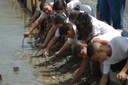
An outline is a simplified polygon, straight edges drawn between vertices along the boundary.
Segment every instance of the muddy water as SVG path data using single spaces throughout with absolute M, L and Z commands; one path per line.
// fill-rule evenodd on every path
M 24 18 L 28 15 L 25 15 L 21 9 L 17 6 L 16 5 L 18 4 L 13 4 L 15 3 L 10 1 L 16 1 L 14 0 L 0 0 L 0 73 L 2 76 L 2 80 L 0 80 L 0 85 L 43 85 L 42 82 L 37 81 L 35 76 L 33 76 L 30 64 L 21 58 L 22 55 L 26 52 L 26 55 L 29 55 L 29 49 L 32 49 L 27 44 L 25 45 L 26 49 L 26 51 L 24 52 L 25 51 L 21 49 L 23 36 L 22 37 L 24 30 L 24 20 L 27 18 Z M 19 69 L 18 71 L 14 71 L 13 68 L 14 67 L 18 67 Z

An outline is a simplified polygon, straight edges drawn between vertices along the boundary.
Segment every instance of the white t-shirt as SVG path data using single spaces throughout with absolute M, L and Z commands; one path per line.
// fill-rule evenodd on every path
M 120 36 L 121 37 L 116 37 L 111 40 L 108 44 L 108 46 L 109 44 L 112 50 L 112 54 L 109 58 L 108 56 L 108 59 L 103 62 L 103 73 L 105 74 L 109 73 L 111 63 L 112 64 L 114 64 L 119 62 L 124 59 L 128 58 L 128 54 L 126 54 L 128 51 L 128 37 L 124 37 Z
M 80 5 L 80 11 L 83 11 L 89 14 L 90 16 L 92 13 L 92 9 L 89 5 L 81 4 Z
M 70 22 L 72 24 L 74 32 L 75 32 L 75 34 L 74 38 L 68 38 L 67 41 L 69 44 L 74 43 L 77 41 L 77 35 L 78 29 L 77 31 L 76 25 Z M 55 34 L 56 37 L 59 37 L 60 36 L 59 31 L 59 30 L 58 28 Z
M 98 38 L 102 40 L 106 40 L 109 41 L 113 38 L 119 36 L 121 36 L 121 33 L 113 28 L 113 27 L 104 22 L 97 19 L 92 16 L 90 16 L 92 20 L 93 29 L 92 32 L 93 36 L 97 36 L 92 39 L 92 42 L 94 38 Z
M 67 9 L 69 14 L 70 13 L 72 9 L 73 11 L 74 7 L 78 5 L 80 7 L 80 11 L 82 11 L 87 13 L 91 15 L 92 13 L 92 8 L 88 5 L 83 4 L 79 1 L 81 0 L 71 0 L 67 5 Z
M 44 19 L 49 15 L 47 14 L 42 11 L 40 17 L 42 19 Z
M 72 24 L 74 32 L 75 32 L 75 34 L 74 38 L 68 38 L 67 42 L 70 44 L 73 43 L 77 42 L 78 39 L 77 38 L 78 34 L 77 36 L 78 31 L 76 25 L 70 22 Z
M 80 0 L 72 0 L 68 3 L 67 4 L 67 9 L 69 13 L 76 5 L 78 5 L 80 6 L 81 3 Z

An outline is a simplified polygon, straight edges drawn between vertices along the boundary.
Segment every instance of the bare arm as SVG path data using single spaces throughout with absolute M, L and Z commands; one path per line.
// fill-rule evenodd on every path
M 30 34 L 43 20 L 40 18 L 38 18 L 34 23 L 30 29 L 29 30 Z
M 31 21 L 34 21 L 39 17 L 40 13 L 39 9 L 38 11 L 37 9 L 34 13 L 34 14 L 31 19 L 33 20 Z
M 124 80 L 128 78 L 128 75 L 126 73 L 128 70 L 128 59 L 125 65 L 121 71 L 117 74 L 117 78 L 120 79 Z
M 74 84 L 79 77 L 84 73 L 86 65 L 87 65 L 87 58 L 84 58 L 81 64 L 79 69 L 78 70 L 75 74 L 70 84 L 70 85 Z
M 128 59 L 125 65 L 121 71 L 125 72 L 125 74 L 128 70 Z
M 54 36 L 48 44 L 48 45 L 46 49 L 47 53 L 49 50 L 57 40 L 59 38 L 55 36 Z
M 47 45 L 50 40 L 56 31 L 57 30 L 57 26 L 54 24 L 53 24 L 47 35 L 45 40 L 43 44 L 45 45 L 43 46 Z
M 59 38 L 55 36 L 54 36 L 49 43 L 46 49 L 45 50 L 44 54 L 46 58 L 49 54 L 49 50 L 57 40 Z
M 104 44 L 108 44 L 109 41 L 105 40 L 102 40 L 98 38 L 94 38 L 93 41 L 94 42 L 98 42 Z
M 61 49 L 55 53 L 55 56 L 57 56 L 66 50 L 70 45 L 68 42 L 64 42 L 66 43 L 61 47 Z
M 26 32 L 24 34 L 25 37 L 28 37 L 31 32 L 32 34 L 32 31 L 44 20 L 40 18 L 38 18 L 34 23 L 31 28 L 28 28 L 30 29 Z
M 100 81 L 99 85 L 106 85 L 108 80 L 108 74 L 103 74 Z

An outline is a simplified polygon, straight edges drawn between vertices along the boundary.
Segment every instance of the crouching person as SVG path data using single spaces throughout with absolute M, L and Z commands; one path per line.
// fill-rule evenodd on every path
M 103 74 L 100 81 L 99 85 L 106 85 L 108 80 L 108 74 L 110 70 L 110 66 L 113 64 L 115 64 L 119 62 L 124 59 L 128 59 L 128 38 L 127 37 L 123 37 L 119 36 L 121 37 L 116 37 L 111 40 L 108 44 L 102 44 L 98 42 L 92 42 L 87 45 L 87 55 L 93 60 L 95 60 L 103 63 Z M 117 78 L 121 80 L 128 80 L 128 75 L 126 73 L 128 70 L 128 60 L 127 60 L 126 64 L 124 66 L 121 70 L 117 75 Z

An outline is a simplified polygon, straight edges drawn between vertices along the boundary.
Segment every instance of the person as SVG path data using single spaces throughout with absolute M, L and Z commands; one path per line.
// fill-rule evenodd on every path
M 116 29 L 123 29 L 124 28 L 123 24 L 124 26 L 124 22 L 123 19 L 124 21 L 124 16 L 125 4 L 125 0 L 117 0 L 116 2 L 113 0 L 100 0 L 100 1 L 99 5 L 100 3 L 99 7 L 100 15 L 100 20 L 104 21 L 108 23 L 109 25 L 113 24 L 111 25 Z
M 30 27 L 35 20 L 39 17 L 42 11 L 41 11 L 40 7 L 41 3 L 44 3 L 46 1 L 44 0 L 38 0 L 37 7 L 33 15 L 29 20 L 25 26 L 26 27 Z
M 90 42 L 87 46 L 87 53 L 88 57 L 89 57 L 93 60 L 98 61 L 103 63 L 103 74 L 100 80 L 99 85 L 106 85 L 106 84 L 108 80 L 108 74 L 110 70 L 110 65 L 113 64 L 120 62 L 122 60 L 127 58 L 128 59 L 128 45 L 127 46 L 128 42 L 128 38 L 126 37 L 118 36 L 120 37 L 116 37 L 111 40 L 108 44 L 104 44 L 97 42 Z M 117 75 L 117 78 L 123 80 L 124 80 L 128 79 L 128 75 L 126 73 L 128 70 L 128 60 L 127 61 L 125 65 L 122 69 Z
M 59 55 L 71 45 L 77 41 L 77 32 L 76 25 L 73 23 L 75 23 L 75 19 L 77 16 L 79 12 L 80 11 L 76 11 L 72 10 L 69 16 L 69 23 L 65 24 L 64 22 L 63 25 L 59 28 L 58 28 L 56 32 L 54 37 L 53 38 L 49 43 L 47 47 L 45 52 L 44 53 L 46 57 L 48 54 L 49 49 L 52 47 L 53 43 L 54 42 L 61 36 L 66 37 L 64 38 L 68 38 L 68 39 L 61 49 L 59 51 L 55 52 L 55 56 L 58 56 Z
M 56 2 L 54 2 L 54 4 L 53 4 L 53 8 L 52 8 L 52 3 L 51 4 L 46 2 L 44 4 L 42 4 L 42 11 L 44 11 L 41 13 L 40 17 L 35 21 L 34 24 L 32 25 L 32 27 L 30 27 L 30 29 L 27 32 L 24 33 L 24 36 L 27 37 L 32 33 L 32 32 L 40 23 L 44 21 L 45 22 L 44 20 L 48 16 L 52 14 L 53 14 L 53 9 L 56 13 L 63 13 L 63 11 L 64 9 L 61 9 L 61 8 L 63 8 L 63 5 L 60 5 L 61 4 L 64 2 L 56 1 Z M 60 8 L 55 6 L 56 6 L 60 5 L 61 7 Z M 61 9 L 61 10 L 60 9 Z
M 53 23 L 57 28 L 61 27 L 64 22 L 65 24 L 66 18 L 63 16 L 58 14 L 58 15 L 55 16 Z M 45 53 L 45 56 L 48 56 L 48 50 L 50 49 L 55 42 L 55 40 L 56 42 L 59 37 L 53 36 L 51 40 L 49 41 L 48 45 L 45 50 L 44 55 Z M 47 54 L 46 54 L 46 53 L 47 53 Z
M 79 37 L 78 35 L 79 40 L 84 40 L 86 44 L 87 43 L 90 42 L 92 39 L 92 41 L 96 41 L 104 43 L 108 43 L 108 41 L 110 41 L 113 37 L 120 36 L 121 36 L 121 33 L 113 28 L 113 27 L 104 22 L 99 20 L 92 16 L 87 14 L 86 12 L 82 13 L 79 13 L 79 14 L 76 19 L 75 23 L 77 27 L 78 31 L 78 33 Z
M 87 14 L 88 13 L 82 13 L 78 12 L 80 13 L 76 15 L 78 16 L 74 19 L 76 20 L 75 23 L 77 27 L 78 31 L 78 40 L 81 40 L 85 42 L 86 44 L 90 42 L 91 41 L 100 42 L 105 44 L 107 43 L 113 38 L 117 36 L 121 36 L 121 33 L 116 30 L 112 27 L 108 25 L 108 24 L 101 21 L 100 21 L 92 16 Z M 84 68 L 86 67 L 86 63 L 89 62 L 85 59 L 87 58 L 86 50 L 83 50 L 86 52 L 84 52 L 85 54 L 81 56 L 84 56 L 85 57 L 82 62 L 78 70 L 74 76 L 71 82 L 70 83 L 71 85 L 76 82 L 77 79 L 82 75 L 85 70 L 85 68 L 83 71 L 83 67 Z M 115 33 L 114 35 L 112 34 Z M 78 51 L 77 53 L 79 53 Z
M 65 38 L 67 38 L 67 40 L 63 46 L 62 45 L 61 49 L 58 50 L 60 51 L 55 52 L 55 54 L 53 55 L 58 56 L 68 48 L 69 48 L 71 44 L 75 43 L 77 40 L 77 31 L 76 26 L 70 23 L 63 23 L 61 27 L 58 29 L 57 30 L 54 37 L 52 38 L 47 47 L 44 53 L 45 56 L 48 56 L 49 54 L 49 50 L 61 35 L 62 36 Z
M 66 18 L 65 22 L 68 22 L 69 21 L 67 16 L 65 12 L 66 12 L 67 6 L 65 2 L 61 0 L 58 0 L 58 3 L 57 1 L 53 2 L 57 4 L 53 4 L 53 9 L 59 10 L 57 11 L 56 12 L 56 13 L 61 15 L 65 17 Z M 44 43 L 41 44 L 40 47 L 41 48 L 43 49 L 44 48 L 47 46 L 50 40 L 54 35 L 57 29 L 58 29 L 58 25 L 57 27 L 56 24 L 53 23 L 52 26 L 49 31 L 45 39 Z
M 56 26 L 53 25 L 49 31 L 48 34 L 43 44 L 41 44 L 41 46 L 40 46 L 42 48 L 46 47 L 47 46 L 51 38 L 54 34 L 58 28 Z M 69 15 L 70 15 L 70 13 L 74 9 L 74 5 L 73 6 L 67 4 L 67 5 L 65 3 L 63 4 L 64 6 L 63 7 L 64 7 L 63 9 L 65 10 L 63 12 L 68 12 Z M 71 2 L 69 2 L 69 4 L 74 4 L 75 2 L 74 1 L 76 1 L 76 3 L 78 2 L 79 3 L 80 3 L 79 0 L 72 0 Z M 86 7 L 87 12 L 89 12 L 90 13 L 89 9 L 90 10 L 90 7 L 89 6 L 83 6 L 85 8 Z M 69 22 L 68 16 L 66 14 L 67 20 L 66 21 L 68 23 Z M 57 5 L 55 7 L 61 8 L 61 7 L 59 7 L 60 5 Z M 65 13 L 64 14 L 65 15 Z M 68 6 L 67 5 L 68 5 Z M 75 5 L 76 6 L 76 5 Z M 85 10 L 84 11 L 85 11 Z
M 87 44 L 83 43 L 80 41 L 76 42 L 76 43 L 72 45 L 72 51 L 74 56 L 78 56 L 83 58 L 82 62 L 79 68 L 73 77 L 73 78 L 70 83 L 69 85 L 73 85 L 76 81 L 77 79 L 78 81 L 78 79 L 84 72 L 88 62 L 89 61 L 87 55 Z
M 35 28 L 36 30 L 36 28 L 39 24 L 44 23 L 46 18 L 52 14 L 53 10 L 51 6 L 52 5 L 46 2 L 43 4 L 43 9 L 42 7 L 43 12 L 41 14 L 33 24 L 32 27 L 31 27 L 24 33 L 24 37 L 27 37 L 32 33 Z M 43 33 L 44 27 L 41 27 L 39 34 L 41 34 Z M 39 36 L 38 34 L 35 38 L 35 40 L 38 40 Z M 40 33 L 40 32 L 41 32 L 42 33 Z M 42 35 L 40 35 L 40 36 L 41 36 Z

